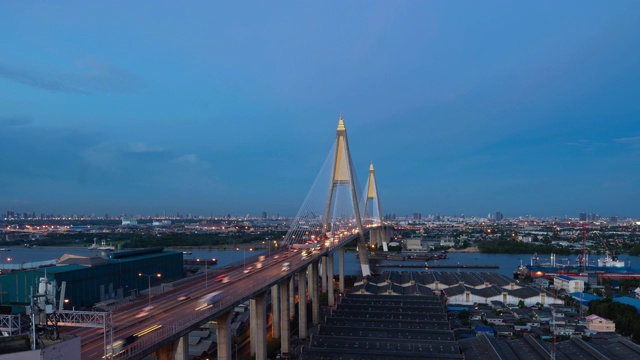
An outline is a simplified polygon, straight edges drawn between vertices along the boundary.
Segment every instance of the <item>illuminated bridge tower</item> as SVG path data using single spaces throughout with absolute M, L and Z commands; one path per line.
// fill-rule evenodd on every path
M 363 222 L 366 227 L 371 227 L 370 234 L 370 244 L 374 247 L 378 248 L 383 247 L 386 252 L 387 250 L 387 242 L 389 239 L 388 231 L 384 227 L 380 202 L 379 200 L 373 163 L 371 163 L 369 169 L 369 176 L 365 187 L 364 206 L 362 207 L 363 217 Z
M 334 231 L 329 227 L 336 227 L 336 223 L 339 223 L 340 218 L 339 214 L 332 216 L 332 210 L 334 210 L 334 197 L 341 187 L 349 190 L 349 196 L 354 214 L 354 218 L 355 224 L 343 224 L 344 228 L 354 227 L 358 233 L 358 245 L 359 257 L 363 276 L 370 276 L 370 269 L 368 261 L 366 245 L 363 230 L 359 207 L 358 196 L 358 190 L 356 186 L 356 178 L 353 169 L 353 165 L 349 149 L 346 128 L 341 114 L 339 121 L 336 134 L 336 145 L 329 189 L 323 220 L 322 232 Z M 342 226 L 337 225 L 338 228 Z

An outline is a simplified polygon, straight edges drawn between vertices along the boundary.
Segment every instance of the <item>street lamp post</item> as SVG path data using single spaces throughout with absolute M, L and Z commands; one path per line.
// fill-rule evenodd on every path
M 157 276 L 159 279 L 161 276 L 160 272 L 155 275 L 151 275 L 139 273 L 139 276 L 146 276 L 148 279 L 148 306 L 150 309 L 151 297 L 151 277 L 153 276 Z
M 246 268 L 246 249 L 243 249 L 243 267 Z M 253 249 L 254 248 L 250 248 L 249 251 L 252 251 Z M 239 250 L 239 248 L 236 248 L 236 250 Z
M 209 288 L 208 287 L 208 275 L 207 268 L 208 270 L 207 261 L 205 258 L 204 260 L 205 278 L 205 289 Z M 200 260 L 198 257 L 197 262 L 200 262 Z

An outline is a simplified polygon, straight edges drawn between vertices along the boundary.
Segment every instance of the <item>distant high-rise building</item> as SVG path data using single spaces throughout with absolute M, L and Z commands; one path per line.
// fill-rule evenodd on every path
M 413 213 L 413 219 L 416 220 L 421 220 L 421 213 L 415 212 L 417 213 Z
M 498 211 L 497 210 L 495 218 L 497 220 L 495 221 L 500 221 L 504 219 L 502 212 Z
M 262 219 L 267 219 L 267 213 L 268 212 L 264 211 L 262 213 Z
M 583 212 L 579 213 L 579 221 L 587 221 L 587 214 L 586 212 Z

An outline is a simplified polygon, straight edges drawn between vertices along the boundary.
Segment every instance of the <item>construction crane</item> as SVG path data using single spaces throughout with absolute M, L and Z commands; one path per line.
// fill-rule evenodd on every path
M 586 271 L 587 260 L 586 255 L 586 223 L 582 223 L 582 253 L 578 255 L 578 259 L 577 260 L 581 266 L 582 273 L 585 273 Z
M 618 259 L 613 250 L 609 250 L 606 240 L 600 235 L 599 231 L 593 231 L 592 233 L 596 235 L 600 241 L 605 251 L 605 253 L 611 260 L 612 261 L 617 261 Z

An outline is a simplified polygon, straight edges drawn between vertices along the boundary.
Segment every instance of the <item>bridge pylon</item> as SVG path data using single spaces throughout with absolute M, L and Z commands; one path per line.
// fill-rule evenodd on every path
M 364 198 L 365 200 L 363 208 L 363 221 L 364 225 L 379 226 L 383 224 L 382 213 L 378 194 L 374 168 L 373 163 L 370 163 L 368 179 L 365 187 L 366 191 Z
M 365 186 L 364 205 L 362 206 L 363 218 L 363 222 L 364 226 L 375 227 L 375 229 L 371 229 L 370 234 L 370 244 L 375 247 L 382 248 L 387 252 L 387 244 L 390 238 L 389 231 L 384 226 L 381 207 L 377 187 L 374 165 L 371 162 L 369 169 L 369 173 L 367 182 Z
M 340 115 L 336 133 L 336 143 L 330 183 L 323 221 L 322 230 L 324 234 L 330 230 L 332 218 L 331 214 L 334 201 L 334 197 L 339 187 L 348 187 L 352 207 L 354 212 L 356 229 L 358 233 L 358 250 L 363 276 L 370 276 L 370 269 L 368 261 L 366 245 L 363 231 L 362 220 L 360 214 L 358 198 L 358 190 L 356 186 L 355 175 L 348 144 L 347 132 L 342 115 Z

